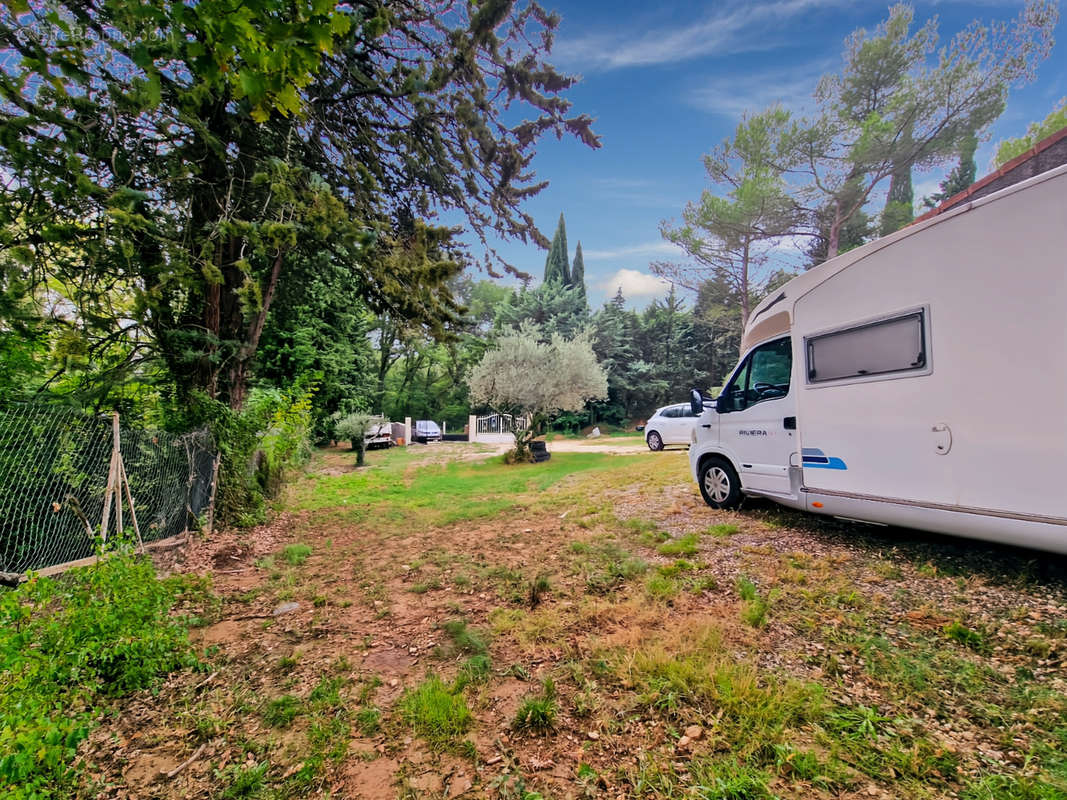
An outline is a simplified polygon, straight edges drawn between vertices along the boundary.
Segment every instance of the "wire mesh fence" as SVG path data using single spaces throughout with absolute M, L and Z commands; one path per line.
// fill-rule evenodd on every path
M 94 554 L 97 535 L 114 535 L 101 530 L 114 447 L 113 424 L 111 417 L 91 417 L 70 409 L 28 405 L 0 405 L 0 572 L 19 573 L 76 560 Z M 206 430 L 177 435 L 164 432 L 120 426 L 118 441 L 141 538 L 146 543 L 180 534 L 207 511 L 211 501 L 215 458 L 214 440 Z

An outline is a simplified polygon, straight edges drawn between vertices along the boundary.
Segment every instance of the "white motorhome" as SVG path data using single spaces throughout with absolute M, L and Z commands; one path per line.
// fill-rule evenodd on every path
M 742 339 L 742 359 L 713 405 L 694 391 L 693 408 L 701 413 L 690 450 L 691 469 L 705 501 L 715 508 L 732 508 L 746 495 L 764 496 L 790 507 L 877 524 L 896 525 L 1067 553 L 1067 169 L 1066 165 L 945 212 L 828 261 L 793 279 L 754 308 Z

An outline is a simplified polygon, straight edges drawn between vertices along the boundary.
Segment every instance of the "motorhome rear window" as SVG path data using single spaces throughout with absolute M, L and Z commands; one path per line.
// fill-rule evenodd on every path
M 925 311 L 920 311 L 843 330 L 807 338 L 807 366 L 809 383 L 814 383 L 924 369 L 927 363 L 925 344 Z

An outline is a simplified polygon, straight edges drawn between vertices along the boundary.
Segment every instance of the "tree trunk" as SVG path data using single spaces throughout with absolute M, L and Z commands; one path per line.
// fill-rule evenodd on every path
M 841 201 L 835 198 L 834 203 L 834 218 L 831 223 L 828 236 L 826 261 L 836 256 L 839 248 L 841 228 L 843 227 L 845 221 L 842 217 Z

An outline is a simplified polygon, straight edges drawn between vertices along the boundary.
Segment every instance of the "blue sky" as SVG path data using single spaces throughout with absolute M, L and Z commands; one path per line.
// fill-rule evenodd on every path
M 774 0 L 744 3 L 612 0 L 561 0 L 543 3 L 563 16 L 550 62 L 565 72 L 581 75 L 581 82 L 568 93 L 576 111 L 592 115 L 603 146 L 595 152 L 574 140 L 546 139 L 540 144 L 533 168 L 551 184 L 526 206 L 549 237 L 561 211 L 565 214 L 571 258 L 577 241 L 582 242 L 591 307 L 598 308 L 621 285 L 632 306 L 642 307 L 666 289 L 649 274 L 649 262 L 682 258 L 659 235 L 660 220 L 678 219 L 686 202 L 697 199 L 707 184 L 701 158 L 733 131 L 745 110 L 757 111 L 778 101 L 798 111 L 806 107 L 820 75 L 840 70 L 844 38 L 857 27 L 875 28 L 887 15 L 889 4 L 827 0 Z M 1006 110 L 978 151 L 978 175 L 986 174 L 997 140 L 1023 134 L 1031 121 L 1042 119 L 1067 92 L 1067 44 L 1059 42 L 1031 85 L 1013 89 Z M 943 45 L 972 19 L 1007 20 L 1019 14 L 1020 2 L 915 3 L 916 27 L 936 14 Z M 503 241 L 498 250 L 509 261 L 540 279 L 546 254 L 535 246 Z M 917 198 L 934 191 L 945 170 L 914 176 Z M 1067 24 L 1061 21 L 1056 38 L 1067 36 Z M 787 247 L 782 249 L 783 265 L 791 261 Z

